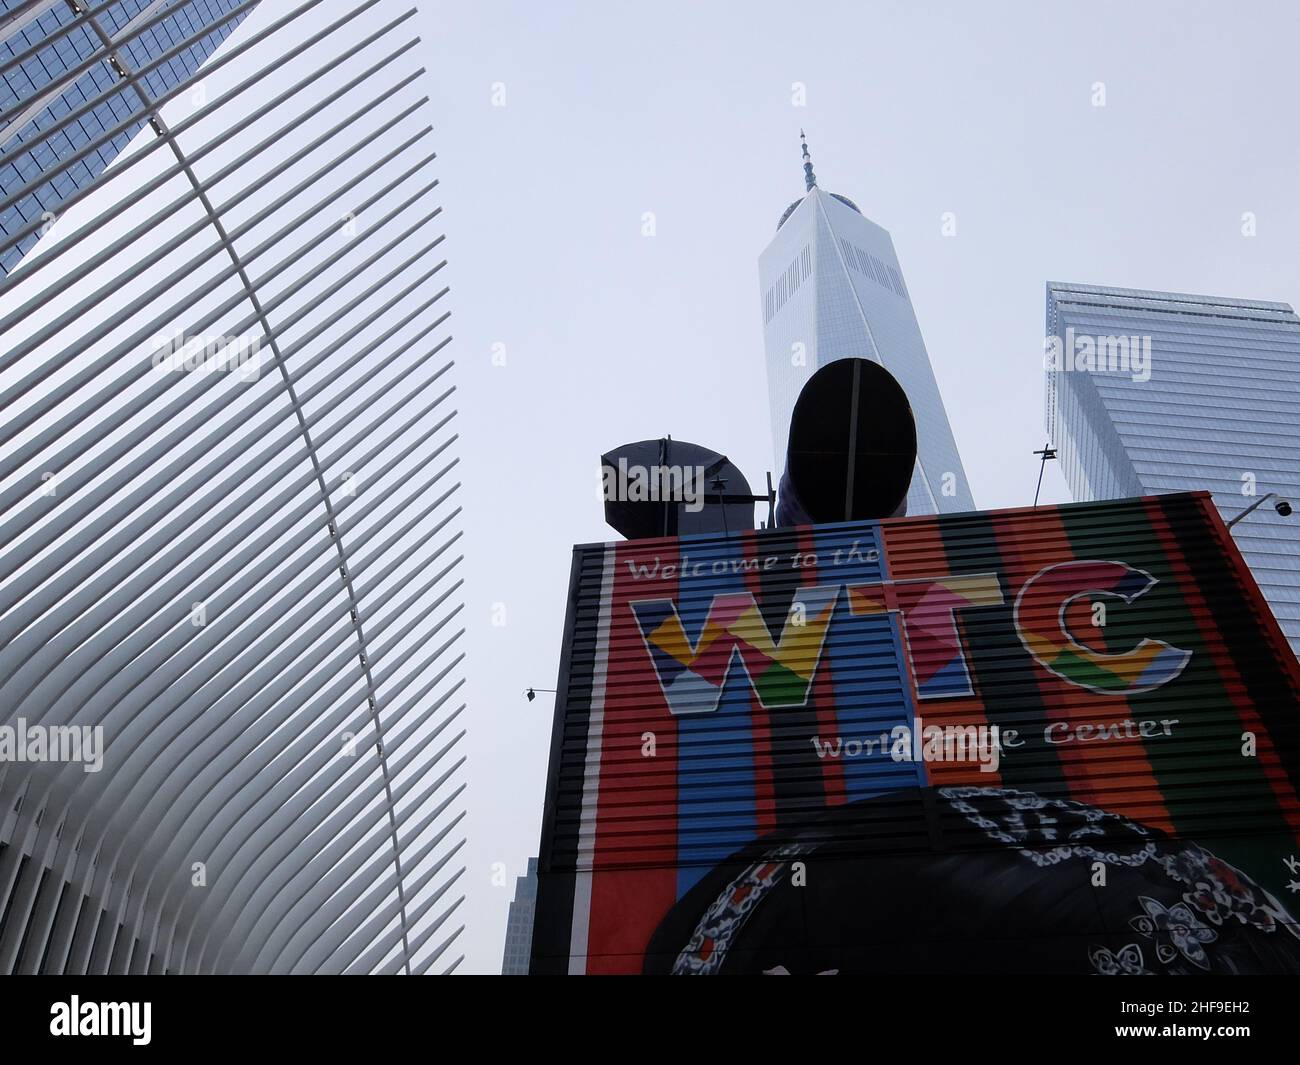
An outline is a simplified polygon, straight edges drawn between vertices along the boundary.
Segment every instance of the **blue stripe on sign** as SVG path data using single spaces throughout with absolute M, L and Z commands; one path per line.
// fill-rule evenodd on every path
M 919 767 L 908 761 L 896 762 L 889 755 L 894 727 L 913 724 L 912 703 L 898 621 L 896 615 L 851 616 L 847 591 L 837 601 L 820 669 L 829 667 L 835 701 L 837 753 L 823 756 L 837 757 L 843 766 L 847 800 L 851 802 L 917 784 Z M 877 583 L 889 579 L 879 524 L 845 530 L 832 527 L 815 531 L 820 583 L 839 582 L 842 586 Z
M 916 708 L 912 695 L 910 667 L 904 639 L 902 618 L 897 614 L 889 614 L 889 618 L 902 695 L 904 714 L 904 722 L 910 731 L 915 729 L 917 716 Z M 928 774 L 923 761 L 909 762 L 900 762 L 900 766 L 909 767 L 912 773 L 911 783 L 924 787 L 929 783 Z M 880 542 L 880 552 L 882 579 L 886 581 L 892 580 L 888 557 L 878 525 L 877 532 Z
M 718 863 L 754 838 L 757 832 L 755 771 L 751 714 L 751 681 L 735 652 L 716 712 L 678 717 L 678 866 L 677 895 L 679 899 Z M 680 537 L 680 554 L 691 558 L 691 565 L 681 573 L 678 608 L 686 635 L 693 644 L 700 639 L 712 600 L 718 595 L 746 591 L 745 578 L 736 563 L 743 559 L 743 541 L 739 536 L 725 543 L 712 534 Z

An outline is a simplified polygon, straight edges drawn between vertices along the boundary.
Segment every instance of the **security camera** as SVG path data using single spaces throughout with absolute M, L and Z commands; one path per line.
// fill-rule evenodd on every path
M 1279 499 L 1274 504 L 1276 512 L 1283 517 L 1289 517 L 1292 513 L 1292 506 L 1287 500 Z

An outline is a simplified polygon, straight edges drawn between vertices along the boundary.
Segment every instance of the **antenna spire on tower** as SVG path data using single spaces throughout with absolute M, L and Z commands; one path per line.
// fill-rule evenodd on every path
M 816 185 L 816 179 L 804 132 L 801 128 L 800 133 L 802 149 L 803 168 L 804 170 L 806 191 L 810 192 Z

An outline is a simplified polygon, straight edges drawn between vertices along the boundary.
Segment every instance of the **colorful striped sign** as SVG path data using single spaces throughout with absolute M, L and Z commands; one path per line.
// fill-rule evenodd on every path
M 1197 842 L 1269 898 L 1252 909 L 1286 928 L 1287 856 L 1300 850 L 1300 671 L 1206 494 L 618 543 L 577 548 L 542 844 L 533 969 L 543 972 L 713 971 L 723 954 L 718 936 L 685 934 L 695 944 L 655 948 L 676 914 L 736 933 L 760 897 L 782 897 L 783 870 L 800 854 L 849 863 L 887 863 L 1054 844 L 1050 817 L 1021 834 L 1031 808 L 1079 819 L 1077 846 L 1085 837 Z M 966 813 L 985 802 L 1021 812 L 995 831 L 996 818 Z M 1079 948 L 1094 969 L 1130 944 Z M 1170 869 L 1183 869 L 1185 858 L 1165 855 Z

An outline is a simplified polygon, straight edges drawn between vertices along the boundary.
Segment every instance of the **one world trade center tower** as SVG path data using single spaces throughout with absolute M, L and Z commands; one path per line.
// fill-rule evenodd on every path
M 803 142 L 804 196 L 789 206 L 779 221 L 777 232 L 759 259 L 765 347 L 775 459 L 779 468 L 784 463 L 791 414 L 802 387 L 817 370 L 835 360 L 853 357 L 869 359 L 882 365 L 899 381 L 909 399 L 916 422 L 918 456 L 906 502 L 908 515 L 973 511 L 974 505 L 940 394 L 889 233 L 863 216 L 852 200 L 818 187 L 807 145 Z

